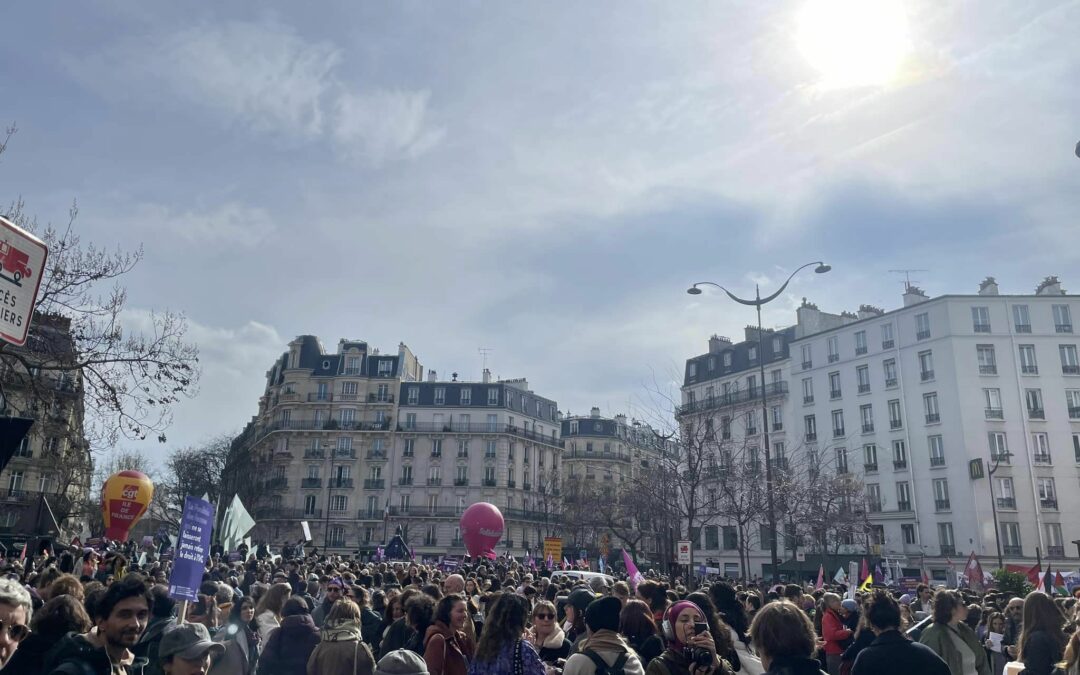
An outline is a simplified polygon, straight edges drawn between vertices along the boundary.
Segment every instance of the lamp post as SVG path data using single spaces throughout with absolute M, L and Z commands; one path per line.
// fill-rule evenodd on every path
M 1011 451 L 996 455 L 992 454 L 993 466 L 988 468 L 987 472 L 988 476 L 988 484 L 991 503 L 994 526 L 996 548 L 998 564 L 999 569 L 1004 569 L 1002 550 L 1000 539 L 999 525 L 996 507 L 996 499 L 994 495 L 993 484 L 993 475 L 999 468 L 1002 461 L 1007 461 L 1011 454 Z
M 821 274 L 831 271 L 831 266 L 819 261 L 803 264 L 791 273 L 779 289 L 765 298 L 761 297 L 759 284 L 755 284 L 755 299 L 740 298 L 724 287 L 713 282 L 699 282 L 694 284 L 687 290 L 687 294 L 698 295 L 702 293 L 700 286 L 707 285 L 716 287 L 723 291 L 735 302 L 756 308 L 758 335 L 758 357 L 760 377 L 764 454 L 766 473 L 767 518 L 771 536 L 770 547 L 772 579 L 775 583 L 778 579 L 778 563 L 776 522 L 773 493 L 773 476 L 770 452 L 769 433 L 769 425 L 764 358 L 764 336 L 761 315 L 761 307 L 777 298 L 785 289 L 797 273 L 808 267 L 816 265 L 815 272 Z

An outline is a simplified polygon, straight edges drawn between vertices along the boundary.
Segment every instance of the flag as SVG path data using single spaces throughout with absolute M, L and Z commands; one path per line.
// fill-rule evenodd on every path
M 562 570 L 566 570 L 571 566 L 568 560 L 564 555 L 562 563 Z
M 554 563 L 553 556 L 550 552 L 547 556 L 546 561 L 546 565 L 549 570 L 554 568 Z
M 411 561 L 415 561 L 416 558 L 414 549 L 410 548 L 409 552 L 410 556 Z
M 847 584 L 847 575 L 845 571 L 842 565 L 832 579 L 838 584 Z
M 1029 569 L 1026 574 L 1028 581 L 1037 588 L 1041 586 L 1041 565 L 1037 563 Z
M 28 555 L 28 551 L 29 541 L 25 542 L 20 555 L 20 560 L 26 560 Z
M 1053 585 L 1054 579 L 1051 565 L 1048 565 L 1047 570 L 1043 576 L 1037 590 L 1042 591 L 1049 595 L 1053 596 Z
M 381 561 L 383 559 L 385 552 L 384 554 L 384 549 L 382 546 L 378 546 L 376 552 L 376 556 L 377 560 Z
M 599 572 L 601 573 L 605 573 L 605 564 L 603 556 L 601 556 L 598 560 Z
M 1054 582 L 1054 590 L 1058 593 L 1064 596 L 1068 596 L 1069 592 L 1066 584 L 1059 570 L 1056 574 Z
M 866 558 L 862 558 L 859 576 L 860 583 L 870 576 L 869 566 Z
M 869 574 L 860 586 L 859 589 L 861 591 L 866 592 L 870 591 L 874 580 L 873 574 Z
M 984 577 L 982 568 L 974 551 L 969 554 L 969 559 L 965 567 L 965 574 L 968 579 L 968 585 L 970 589 L 976 592 L 984 592 L 985 589 L 983 581 Z
M 631 557 L 624 548 L 623 550 L 623 557 L 629 583 L 632 591 L 636 592 L 636 588 L 639 583 L 645 579 L 636 567 Z
M 882 583 L 884 583 L 887 587 L 891 587 L 893 584 L 893 578 L 892 571 L 887 561 L 884 570 L 881 577 Z
M 928 575 L 925 569 L 923 569 L 922 572 L 922 583 L 928 586 L 929 586 L 930 582 L 930 580 Z
M 815 588 L 817 590 L 823 589 L 824 575 L 824 570 L 823 565 L 819 565 L 819 571 Z
M 234 495 L 233 499 L 223 516 L 220 533 L 220 541 L 225 551 L 230 552 L 237 549 L 244 538 L 254 527 L 256 523 L 247 510 L 238 495 Z

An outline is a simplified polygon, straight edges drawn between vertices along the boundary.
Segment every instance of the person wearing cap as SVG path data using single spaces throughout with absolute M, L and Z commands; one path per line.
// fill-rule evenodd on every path
M 403 649 L 397 649 L 389 652 L 379 660 L 374 671 L 374 675 L 427 675 L 428 671 L 425 659 L 411 650 Z
M 208 629 L 202 623 L 186 623 L 166 631 L 162 637 L 158 652 L 158 656 L 163 672 L 167 675 L 206 675 L 211 667 L 213 658 L 220 656 L 226 650 L 224 645 L 211 641 Z
M 567 598 L 564 610 L 567 617 L 563 627 L 567 638 L 574 646 L 575 650 L 578 643 L 584 639 L 586 635 L 585 612 L 588 606 L 596 597 L 591 591 L 585 588 L 578 588 L 571 592 Z
M 563 668 L 563 675 L 600 675 L 609 668 L 615 671 L 621 670 L 628 675 L 644 675 L 644 668 L 639 658 L 618 632 L 622 603 L 617 597 L 603 597 L 590 603 L 585 612 L 585 621 L 587 629 L 587 638 L 579 644 L 578 651 L 568 658 Z

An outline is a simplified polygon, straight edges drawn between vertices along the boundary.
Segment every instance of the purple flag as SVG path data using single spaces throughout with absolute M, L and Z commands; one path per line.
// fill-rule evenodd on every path
M 627 571 L 628 580 L 632 590 L 636 591 L 636 588 L 639 583 L 645 579 L 643 577 L 636 567 L 630 555 L 623 548 L 623 555 L 624 561 Z

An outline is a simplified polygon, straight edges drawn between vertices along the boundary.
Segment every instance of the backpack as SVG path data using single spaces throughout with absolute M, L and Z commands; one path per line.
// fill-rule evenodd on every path
M 594 650 L 588 648 L 581 651 L 581 653 L 591 659 L 595 666 L 595 675 L 624 675 L 624 666 L 628 659 L 629 654 L 626 652 L 621 653 L 613 664 L 609 666 Z

